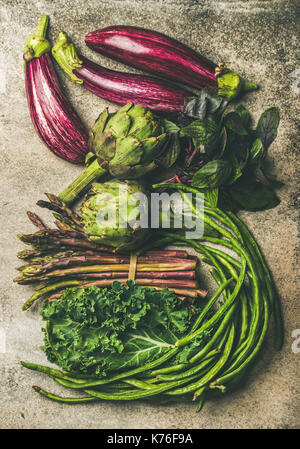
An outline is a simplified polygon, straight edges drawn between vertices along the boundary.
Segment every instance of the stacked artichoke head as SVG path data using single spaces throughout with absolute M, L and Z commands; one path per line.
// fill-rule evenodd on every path
M 159 158 L 163 151 L 167 140 L 167 136 L 161 120 L 150 111 L 139 105 L 129 103 L 124 106 L 114 113 L 109 113 L 107 107 L 99 116 L 90 132 L 89 141 L 89 148 L 97 157 L 98 162 L 101 167 L 109 171 L 112 176 L 122 180 L 127 179 L 135 179 L 154 169 L 156 165 L 155 161 Z
M 142 226 L 148 219 L 148 200 L 147 193 L 141 185 L 136 181 L 110 181 L 103 183 L 94 183 L 89 191 L 86 195 L 81 207 L 81 213 L 84 232 L 88 235 L 89 240 L 100 245 L 107 245 L 112 247 L 119 251 L 129 251 L 138 248 L 147 240 L 150 235 L 151 229 Z

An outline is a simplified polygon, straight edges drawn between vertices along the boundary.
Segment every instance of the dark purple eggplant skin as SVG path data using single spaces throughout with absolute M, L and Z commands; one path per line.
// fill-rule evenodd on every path
M 36 131 L 42 140 L 49 148 L 52 152 L 61 158 L 75 164 L 84 164 L 86 154 L 88 151 L 88 133 L 79 117 L 73 108 L 60 86 L 49 53 L 44 53 L 43 55 L 25 62 L 25 83 L 28 105 L 32 121 Z
M 74 74 L 83 81 L 84 87 L 98 96 L 105 99 L 122 105 L 131 102 L 138 104 L 157 112 L 176 113 L 181 112 L 184 105 L 185 98 L 193 95 L 189 91 L 177 86 L 168 84 L 167 82 L 145 75 L 126 73 L 110 70 L 99 65 L 89 60 L 81 55 L 77 55 L 83 64 L 82 68 L 73 70 Z
M 164 35 L 158 32 L 137 27 L 129 26 L 111 26 L 106 28 L 101 29 L 88 33 L 85 37 L 85 43 L 91 49 L 105 56 L 125 64 L 159 76 L 168 80 L 172 80 L 192 87 L 198 89 L 205 87 L 217 86 L 215 70 L 218 66 L 187 46 L 172 38 Z

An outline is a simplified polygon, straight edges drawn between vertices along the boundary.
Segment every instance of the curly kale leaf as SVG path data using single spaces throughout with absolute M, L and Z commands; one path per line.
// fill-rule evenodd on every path
M 126 286 L 116 281 L 110 289 L 101 289 L 94 286 L 88 289 L 78 288 L 65 290 L 59 300 L 44 303 L 41 313 L 42 317 L 46 322 L 44 344 L 43 349 L 49 361 L 56 363 L 66 370 L 71 371 L 79 371 L 93 375 L 106 375 L 108 372 L 136 367 L 153 360 L 171 348 L 178 338 L 187 333 L 197 312 L 197 305 L 192 312 L 182 300 L 178 299 L 174 292 L 167 289 L 160 291 L 150 288 L 143 288 L 137 285 L 132 281 L 128 281 Z

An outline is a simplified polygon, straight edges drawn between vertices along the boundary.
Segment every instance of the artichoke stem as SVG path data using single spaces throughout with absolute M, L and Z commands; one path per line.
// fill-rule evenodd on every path
M 93 181 L 107 173 L 107 170 L 103 169 L 99 164 L 97 160 L 96 160 L 85 168 L 83 172 L 65 189 L 60 193 L 59 198 L 67 204 L 71 204 L 79 198 L 90 185 Z

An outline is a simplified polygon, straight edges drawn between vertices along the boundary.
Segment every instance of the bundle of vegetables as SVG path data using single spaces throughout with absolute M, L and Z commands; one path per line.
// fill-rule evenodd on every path
M 272 314 L 275 322 L 275 346 L 278 350 L 282 344 L 282 325 L 278 301 L 267 265 L 254 239 L 244 224 L 231 212 L 226 213 L 208 205 L 205 209 L 205 221 L 219 232 L 220 238 L 204 236 L 201 240 L 188 240 L 182 235 L 170 231 L 157 234 L 157 244 L 163 239 L 171 244 L 191 246 L 203 256 L 203 260 L 212 266 L 210 272 L 219 287 L 204 305 L 193 303 L 193 310 L 189 310 L 166 290 L 157 295 L 153 290 L 142 291 L 135 283 L 124 286 L 115 283 L 110 291 L 93 288 L 86 290 L 68 290 L 58 299 L 45 303 L 42 314 L 47 323 L 45 330 L 45 350 L 48 358 L 61 366 L 62 370 L 25 362 L 21 364 L 27 368 L 43 372 L 60 384 L 83 394 L 70 397 L 61 397 L 34 386 L 35 391 L 58 402 L 77 403 L 101 400 L 118 400 L 122 401 L 144 399 L 160 401 L 197 400 L 199 411 L 206 399 L 218 393 L 230 391 L 239 384 L 256 358 L 265 340 Z M 222 295 L 224 300 L 218 304 L 218 298 Z M 182 186 L 176 185 L 177 190 L 182 192 Z M 188 191 L 195 190 L 185 186 Z M 228 255 L 227 249 L 234 255 Z
M 48 194 L 49 201 L 39 201 L 38 205 L 52 210 L 56 219 L 56 229 L 49 228 L 34 212 L 27 214 L 40 231 L 18 237 L 33 248 L 17 255 L 26 261 L 15 281 L 21 284 L 38 283 L 35 292 L 23 306 L 25 311 L 40 297 L 47 297 L 41 313 L 46 322 L 44 350 L 49 360 L 61 366 L 61 370 L 25 362 L 24 367 L 46 373 L 63 386 L 83 392 L 84 396 L 60 397 L 35 386 L 34 390 L 51 399 L 71 403 L 101 400 L 123 400 L 146 399 L 162 402 L 174 400 L 199 400 L 199 411 L 205 399 L 219 392 L 229 391 L 238 385 L 252 364 L 264 343 L 272 314 L 275 326 L 275 348 L 281 348 L 283 336 L 280 308 L 269 270 L 256 242 L 244 224 L 231 210 L 242 208 L 253 210 L 276 206 L 279 201 L 273 190 L 273 180 L 265 176 L 263 165 L 268 147 L 276 137 L 279 120 L 278 110 L 272 107 L 262 114 L 255 129 L 251 129 L 251 116 L 244 105 L 225 113 L 228 104 L 242 93 L 257 88 L 255 84 L 246 82 L 222 64 L 217 66 L 178 42 L 159 33 L 134 27 L 112 27 L 91 33 L 85 39 L 89 47 L 117 60 L 200 90 L 192 96 L 186 89 L 146 76 L 108 71 L 78 54 L 63 32 L 51 52 L 59 64 L 72 79 L 103 98 L 122 104 L 131 101 L 113 114 L 106 109 L 99 116 L 89 134 L 88 145 L 84 129 L 59 91 L 49 56 L 50 47 L 45 38 L 48 18 L 43 16 L 36 34 L 26 42 L 25 54 L 28 98 L 32 119 L 40 135 L 54 153 L 78 163 L 87 151 L 85 171 L 58 197 Z M 161 181 L 151 187 L 162 190 L 205 194 L 204 236 L 196 240 L 188 240 L 182 232 L 130 228 L 99 224 L 99 214 L 103 206 L 97 195 L 109 194 L 116 197 L 119 182 L 95 183 L 86 196 L 78 214 L 69 207 L 95 179 L 105 174 L 123 180 L 140 178 L 152 185 L 156 176 Z M 198 300 L 208 293 L 200 289 L 196 277 L 197 258 L 188 256 L 187 251 L 163 249 L 169 245 L 191 247 L 203 256 L 218 287 L 204 305 Z M 145 193 L 144 187 L 135 181 L 126 181 L 132 192 Z M 160 112 L 179 113 L 172 121 L 150 112 L 149 108 Z M 190 202 L 190 214 L 202 217 L 202 213 Z M 122 220 L 121 203 L 116 203 L 117 216 Z M 134 263 L 134 283 L 132 279 L 132 259 Z M 58 123 L 57 116 L 65 118 Z
M 60 296 L 65 288 L 75 286 L 87 288 L 93 285 L 104 288 L 112 285 L 116 280 L 124 284 L 129 277 L 130 267 L 130 249 L 136 249 L 147 241 L 146 236 L 150 236 L 151 230 L 135 227 L 121 227 L 122 214 L 123 208 L 118 207 L 117 221 L 113 226 L 111 221 L 99 222 L 99 212 L 105 207 L 105 203 L 111 203 L 111 195 L 118 195 L 120 186 L 126 185 L 128 196 L 142 190 L 137 182 L 129 182 L 123 183 L 116 181 L 102 184 L 95 184 L 88 193 L 81 207 L 82 216 L 69 209 L 60 199 L 48 193 L 49 202 L 43 201 L 38 201 L 38 205 L 55 211 L 57 229 L 52 229 L 46 226 L 36 214 L 28 212 L 29 219 L 40 229 L 37 233 L 17 235 L 21 241 L 31 245 L 34 249 L 27 251 L 22 251 L 18 254 L 19 258 L 25 259 L 27 263 L 18 268 L 20 275 L 13 280 L 20 284 L 38 284 L 33 295 L 23 304 L 23 310 L 27 309 L 40 298 L 54 294 L 54 298 Z M 190 257 L 186 251 L 151 250 L 136 259 L 135 273 L 134 277 L 137 284 L 143 286 L 153 286 L 157 291 L 165 287 L 171 288 L 181 298 L 190 298 L 205 297 L 208 292 L 199 287 L 196 274 L 197 259 Z M 114 252 L 121 249 L 121 255 Z M 111 209 L 115 206 L 110 204 Z

